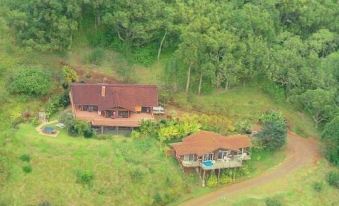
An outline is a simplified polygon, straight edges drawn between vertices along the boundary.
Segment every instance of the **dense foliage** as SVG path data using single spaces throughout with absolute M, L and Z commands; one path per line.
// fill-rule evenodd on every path
M 64 113 L 63 113 L 60 118 L 59 121 L 64 124 L 66 129 L 67 129 L 69 135 L 75 137 L 82 136 L 86 138 L 90 138 L 96 135 L 94 130 L 88 122 L 78 120 L 74 119 L 73 115 L 70 113 L 66 113 L 68 112 Z
M 285 144 L 287 135 L 287 128 L 286 121 L 281 113 L 275 112 L 268 112 L 264 114 L 263 114 L 260 120 L 263 126 L 262 130 L 257 134 L 256 135 L 257 139 L 259 143 L 264 149 L 271 150 L 275 150 L 280 148 Z
M 339 166 L 339 116 L 337 116 L 337 117 L 327 124 L 326 125 L 323 131 L 322 136 L 327 147 L 326 148 L 326 156 L 330 162 L 331 161 L 334 164 L 338 166 Z
M 168 143 L 177 141 L 186 136 L 193 133 L 198 131 L 202 127 L 199 123 L 196 118 L 187 116 L 185 116 L 179 119 L 167 120 L 163 120 L 159 122 L 148 121 L 144 121 L 141 126 L 141 127 L 136 130 L 132 133 L 132 137 L 137 138 L 148 137 L 152 137 L 156 138 L 162 142 Z
M 21 94 L 31 96 L 39 96 L 46 95 L 49 90 L 51 86 L 50 77 L 43 71 L 38 69 L 34 69 L 26 68 L 27 69 L 22 69 L 18 71 L 12 76 L 10 78 L 8 82 L 8 88 L 11 93 L 16 94 Z
M 49 1 L 41 0 L 30 0 L 28 1 L 10 1 L 9 5 L 11 10 L 8 14 L 8 18 L 9 24 L 14 28 L 19 43 L 28 47 L 41 50 L 61 50 L 69 48 L 71 46 L 74 32 L 78 29 L 78 20 L 80 16 L 80 8 L 79 1 L 75 0 L 53 0 Z
M 329 184 L 330 185 L 339 189 L 339 172 L 337 171 L 333 171 L 329 173 L 328 176 L 327 180 Z

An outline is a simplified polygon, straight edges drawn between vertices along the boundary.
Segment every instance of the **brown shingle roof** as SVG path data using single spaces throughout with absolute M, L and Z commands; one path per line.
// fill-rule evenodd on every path
M 223 149 L 238 150 L 241 148 L 245 148 L 250 146 L 251 142 L 249 137 L 245 135 L 234 135 L 226 137 L 216 133 L 207 131 L 201 131 L 184 138 L 182 142 L 172 144 L 177 156 L 188 154 L 196 154 L 200 156 L 204 154 L 212 152 L 218 149 Z
M 100 110 L 104 110 L 119 106 L 127 109 L 131 111 L 135 111 L 135 106 L 144 106 L 149 107 L 158 106 L 158 96 L 157 87 L 153 85 L 142 85 L 120 84 L 86 84 L 76 83 L 71 85 L 71 92 L 73 104 L 78 105 L 97 105 Z M 101 95 L 103 85 L 105 88 L 105 96 Z

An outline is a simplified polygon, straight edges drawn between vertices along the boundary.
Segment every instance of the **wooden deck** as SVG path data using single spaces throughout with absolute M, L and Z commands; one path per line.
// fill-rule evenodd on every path
M 90 122 L 93 126 L 101 126 L 122 127 L 139 127 L 142 120 L 153 120 L 154 118 L 152 114 L 141 113 L 137 114 L 131 114 L 131 118 L 116 118 L 114 119 L 110 118 L 106 118 L 97 114 L 96 112 L 76 111 L 75 112 L 75 116 L 77 119 Z
M 251 159 L 249 155 L 245 153 L 241 155 L 234 155 L 233 158 L 232 158 L 228 160 L 213 160 L 213 165 L 211 166 L 205 166 L 202 162 L 201 160 L 195 161 L 181 161 L 181 162 L 183 166 L 189 168 L 196 167 L 200 167 L 205 170 L 221 169 L 226 168 L 230 168 L 241 167 L 242 165 L 242 161 Z

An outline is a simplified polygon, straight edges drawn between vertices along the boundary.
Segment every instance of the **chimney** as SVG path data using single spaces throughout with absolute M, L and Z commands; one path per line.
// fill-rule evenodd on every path
M 107 87 L 103 86 L 101 88 L 101 96 L 104 97 L 105 97 L 106 92 L 106 88 Z

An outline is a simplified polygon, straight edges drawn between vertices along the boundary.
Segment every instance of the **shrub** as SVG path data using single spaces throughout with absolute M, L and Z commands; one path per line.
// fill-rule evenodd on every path
M 46 95 L 48 92 L 50 88 L 51 82 L 49 77 L 46 73 L 41 70 L 37 69 L 23 69 L 17 72 L 9 79 L 8 86 L 9 91 L 13 94 L 22 94 L 30 96 L 39 96 Z
M 321 192 L 323 188 L 323 184 L 320 182 L 314 182 L 312 185 L 313 189 L 317 192 Z
M 282 205 L 281 201 L 276 198 L 267 198 L 265 201 L 266 206 L 282 206 Z
M 153 197 L 153 204 L 151 205 L 155 206 L 164 205 L 164 203 L 163 198 L 162 198 L 160 193 L 158 191 Z
M 69 135 L 74 137 L 83 135 L 86 138 L 90 138 L 96 135 L 94 130 L 88 122 L 75 120 L 72 114 L 68 112 L 66 113 L 64 113 L 60 116 L 59 121 L 65 124 L 65 128 L 67 129 Z
M 64 66 L 63 69 L 63 86 L 65 89 L 68 88 L 71 83 L 74 82 L 78 81 L 78 76 L 76 72 L 72 67 L 68 66 Z
M 88 170 L 77 170 L 76 173 L 76 183 L 82 184 L 84 186 L 88 187 L 92 187 L 93 185 L 94 175 L 92 171 Z
M 242 121 L 238 122 L 235 126 L 237 132 L 243 134 L 250 134 L 251 132 L 251 125 L 249 121 L 247 120 Z
M 335 187 L 339 189 L 339 172 L 333 171 L 329 173 L 328 176 L 327 180 L 329 185 Z
M 30 162 L 30 155 L 26 154 L 22 154 L 19 158 L 21 158 L 19 159 L 25 162 Z
M 45 112 L 46 110 L 46 116 L 49 118 L 53 115 L 59 111 L 60 105 L 59 97 L 55 96 L 55 97 L 50 98 L 46 106 Z
M 208 179 L 207 182 L 207 186 L 209 187 L 213 187 L 217 186 L 218 182 L 218 181 L 216 176 L 213 172 Z
M 75 120 L 72 113 L 69 112 L 65 112 L 61 114 L 59 118 L 59 122 L 60 122 L 64 124 L 66 128 L 68 128 L 72 125 L 73 125 Z
M 256 133 L 257 140 L 261 145 L 264 149 L 270 150 L 274 150 L 278 149 L 284 145 L 286 141 L 287 133 L 287 125 L 285 120 L 283 116 L 280 112 L 268 112 L 261 116 L 260 119 L 263 125 L 263 129 L 257 134 Z
M 65 92 L 60 96 L 59 97 L 59 106 L 61 106 L 65 108 L 69 105 L 70 105 L 70 99 L 69 94 L 67 90 L 65 90 Z
M 32 168 L 31 165 L 26 165 L 22 167 L 23 172 L 27 174 L 32 172 Z
M 87 138 L 92 138 L 95 134 L 95 133 L 94 129 L 89 126 L 89 127 L 84 130 L 83 133 L 84 137 Z

